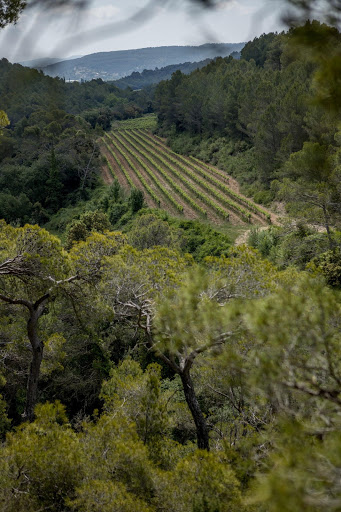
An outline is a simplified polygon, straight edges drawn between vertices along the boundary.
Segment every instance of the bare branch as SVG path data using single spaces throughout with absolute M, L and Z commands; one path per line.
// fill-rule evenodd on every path
M 27 300 L 23 299 L 16 299 L 0 294 L 0 300 L 1 300 L 7 303 L 15 305 L 22 305 L 29 309 L 31 311 L 33 311 L 34 307 L 32 303 Z

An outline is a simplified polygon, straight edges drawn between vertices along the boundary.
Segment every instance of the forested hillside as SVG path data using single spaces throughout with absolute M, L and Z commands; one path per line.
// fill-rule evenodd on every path
M 185 74 L 189 74 L 196 69 L 203 67 L 209 63 L 210 59 L 198 62 L 188 62 L 179 64 L 175 64 L 160 68 L 153 69 L 145 69 L 141 72 L 134 71 L 131 75 L 115 80 L 114 84 L 118 87 L 123 89 L 130 87 L 133 89 L 141 89 L 158 83 L 164 80 L 170 79 L 173 73 L 178 70 Z
M 50 78 L 35 70 L 11 64 L 4 59 L 0 63 L 0 109 L 5 111 L 11 123 L 2 136 L 0 150 L 0 216 L 7 221 L 22 224 L 26 222 L 43 224 L 62 207 L 86 198 L 97 183 L 100 171 L 99 150 L 96 140 L 101 130 L 109 128 L 112 120 L 129 118 L 150 111 L 150 101 L 144 93 L 136 93 L 121 91 L 113 85 L 107 84 L 100 80 L 82 84 L 67 84 L 62 80 Z
M 293 177 L 286 165 L 291 155 L 300 151 L 305 147 L 306 152 L 312 151 L 311 142 L 322 150 L 334 151 L 337 146 L 335 135 L 338 129 L 339 118 L 338 113 L 316 101 L 316 74 L 320 66 L 316 57 L 293 42 L 300 32 L 287 34 L 266 34 L 246 44 L 241 53 L 241 60 L 217 59 L 209 65 L 186 76 L 180 72 L 174 73 L 172 79 L 159 85 L 156 94 L 156 105 L 159 121 L 159 133 L 168 136 L 172 147 L 181 152 L 195 156 L 229 171 L 245 185 L 245 190 L 251 193 L 261 202 L 269 202 L 275 198 L 276 185 L 271 183 L 284 177 Z M 308 26 L 311 36 L 322 37 L 329 31 L 329 43 L 336 53 L 341 44 L 341 37 L 338 31 L 315 22 Z M 335 83 L 320 89 L 326 102 L 333 96 Z
M 0 65 L 0 511 L 5 512 L 335 512 L 341 509 L 340 464 L 341 362 L 340 345 L 341 233 L 339 229 L 341 196 L 340 73 L 341 37 L 337 29 L 313 22 L 284 34 L 266 34 L 245 45 L 240 61 L 221 57 L 188 75 L 177 71 L 153 91 L 131 91 L 97 79 L 83 84 L 66 82 L 3 60 Z

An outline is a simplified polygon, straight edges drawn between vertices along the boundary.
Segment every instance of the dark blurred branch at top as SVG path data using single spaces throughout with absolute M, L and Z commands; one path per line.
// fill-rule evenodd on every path
M 51 9 L 67 7 L 71 7 L 79 9 L 83 9 L 87 7 L 89 3 L 89 0 L 29 0 L 26 4 L 30 7 L 37 7 L 35 6 L 43 7 L 47 9 Z
M 16 22 L 22 11 L 26 5 L 26 0 L 0 0 L 0 28 L 4 28 L 8 24 Z
M 316 19 L 327 22 L 329 24 L 337 27 L 341 25 L 341 0 L 287 0 L 287 3 L 290 9 L 285 18 L 285 20 L 289 26 L 295 26 L 303 24 L 308 19 Z
M 75 30 L 76 26 L 81 27 L 83 17 L 94 4 L 94 0 L 0 0 L 0 29 L 17 22 L 24 11 L 29 18 L 31 13 L 35 24 L 23 37 L 16 42 L 16 53 L 20 55 L 23 52 L 38 45 L 43 33 L 49 30 L 49 26 L 53 23 L 57 16 L 59 17 L 65 13 L 73 24 L 72 30 L 68 30 L 61 43 L 52 50 L 55 54 L 61 55 L 80 46 L 84 42 L 104 40 L 130 31 L 134 31 L 159 13 L 160 9 L 171 8 L 175 11 L 185 5 L 193 6 L 199 9 L 210 9 L 223 3 L 227 3 L 232 0 L 162 0 L 145 0 L 140 8 L 136 8 L 132 15 L 122 20 L 113 21 L 101 27 L 81 30 Z M 39 24 L 40 14 L 49 15 L 45 18 L 45 23 L 43 27 Z M 120 4 L 118 0 L 112 0 L 111 5 Z M 38 9 L 39 16 L 35 16 Z
M 114 34 L 118 36 L 119 34 L 134 30 L 139 26 L 149 20 L 158 12 L 159 4 L 159 0 L 149 0 L 145 5 L 136 11 L 129 17 L 121 21 L 112 22 L 100 27 L 82 31 L 82 32 L 66 38 L 61 45 L 56 47 L 54 50 L 55 54 L 63 54 L 68 48 L 75 48 L 80 45 L 85 41 L 96 41 L 110 37 Z M 171 0 L 163 0 L 162 8 L 166 7 L 170 4 Z M 35 0 L 39 2 L 43 0 Z M 190 0 L 193 1 L 200 1 L 198 0 Z
M 315 102 L 323 106 L 329 111 L 341 113 L 341 35 L 340 31 L 341 23 L 341 0 L 287 0 L 289 11 L 285 21 L 292 27 L 296 27 L 292 34 L 291 44 L 297 48 L 303 47 L 316 62 L 317 68 L 314 79 L 315 97 Z
M 44 10 L 49 11 L 47 10 L 53 11 L 63 9 L 70 9 L 81 11 L 85 11 L 91 2 L 90 0 L 0 0 L 0 29 L 12 23 L 16 23 L 24 10 L 26 9 L 38 7 Z M 218 0 L 185 0 L 185 1 L 208 8 L 214 7 L 218 3 L 222 3 Z M 154 3 L 160 6 L 159 1 Z
M 62 55 L 66 52 L 81 46 L 84 41 L 98 41 L 132 31 L 134 31 L 159 13 L 160 9 L 172 8 L 174 10 L 179 9 L 184 5 L 194 6 L 200 9 L 211 9 L 218 5 L 232 1 L 230 0 L 163 0 L 162 4 L 159 0 L 145 0 L 141 8 L 135 10 L 132 15 L 122 20 L 111 22 L 96 28 L 74 32 L 64 38 L 61 44 L 56 46 L 53 50 L 54 54 Z M 26 6 L 26 12 L 29 12 L 30 8 L 37 7 L 42 11 L 53 14 L 57 10 L 60 12 L 71 10 L 73 19 L 77 20 L 82 13 L 86 14 L 88 7 L 92 6 L 93 1 L 89 0 L 28 0 Z M 24 40 L 21 46 L 32 46 L 37 42 Z M 115 1 L 113 0 L 111 4 L 115 5 Z M 22 49 L 20 46 L 19 53 Z
M 341 0 L 284 0 L 288 7 L 288 11 L 285 17 L 285 21 L 291 26 L 299 25 L 308 19 L 322 19 L 331 25 L 338 26 L 341 24 Z M 85 12 L 92 2 L 91 0 L 0 0 L 0 28 L 17 21 L 23 11 L 38 7 L 45 11 L 51 11 L 71 9 L 79 12 Z M 232 0 L 182 0 L 172 7 L 179 8 L 179 4 L 188 4 L 205 8 L 213 8 L 217 5 Z M 159 8 L 170 2 L 165 1 L 161 3 L 157 0 L 146 3 L 142 8 L 137 10 L 133 17 L 125 20 L 129 24 L 132 18 L 138 17 L 147 10 L 151 11 L 153 7 Z

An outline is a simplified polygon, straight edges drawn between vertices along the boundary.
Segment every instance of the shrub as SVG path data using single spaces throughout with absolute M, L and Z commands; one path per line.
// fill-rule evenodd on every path
M 144 196 L 142 191 L 138 189 L 134 188 L 133 188 L 131 192 L 129 200 L 131 208 L 133 213 L 135 213 L 141 209 L 143 207 L 144 203 Z

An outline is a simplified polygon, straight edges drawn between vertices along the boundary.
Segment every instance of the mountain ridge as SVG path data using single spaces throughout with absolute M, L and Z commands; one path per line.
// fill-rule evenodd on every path
M 130 50 L 123 50 L 104 52 L 98 52 L 81 57 L 76 59 L 66 60 L 46 66 L 42 68 L 45 74 L 55 77 L 56 76 L 70 80 L 88 80 L 100 78 L 104 80 L 117 80 L 123 77 L 128 76 L 135 71 L 140 72 L 146 69 L 152 69 L 164 67 L 174 64 L 179 64 L 185 62 L 196 62 L 220 56 L 225 57 L 234 52 L 239 52 L 244 47 L 245 43 L 206 43 L 199 46 L 183 46 L 179 45 L 141 48 Z

